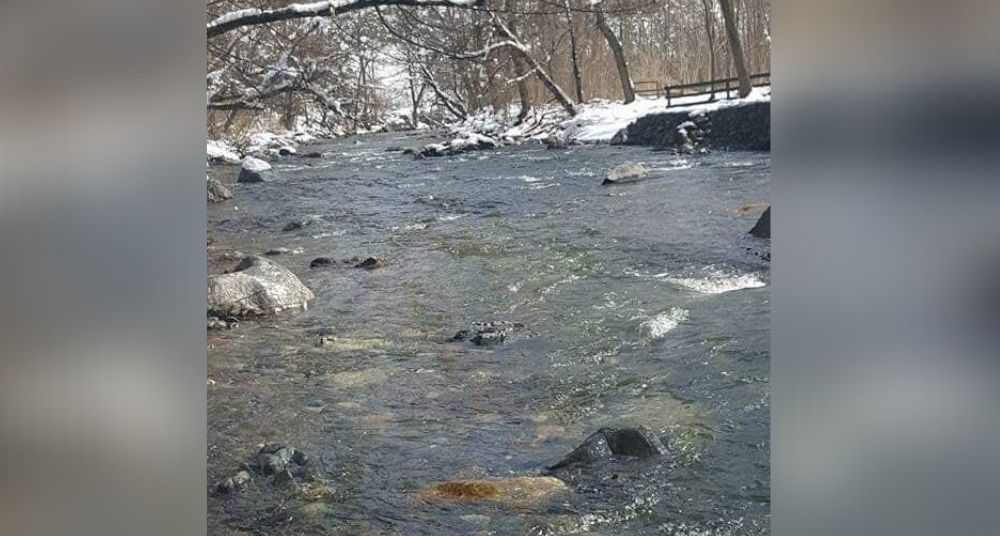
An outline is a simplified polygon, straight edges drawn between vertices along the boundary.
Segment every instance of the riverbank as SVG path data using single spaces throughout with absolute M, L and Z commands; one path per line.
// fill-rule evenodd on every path
M 533 110 L 525 121 L 512 125 L 510 112 L 502 114 L 495 110 L 488 108 L 443 130 L 452 145 L 468 145 L 467 141 L 486 137 L 496 146 L 535 142 L 554 145 L 610 143 L 674 148 L 689 152 L 700 149 L 770 151 L 770 87 L 755 88 L 746 99 L 724 99 L 708 102 L 706 96 L 675 98 L 670 108 L 665 98 L 640 98 L 629 104 L 598 99 L 579 105 L 577 116 L 569 118 L 561 108 L 550 105 Z M 208 140 L 208 160 L 213 163 L 237 164 L 247 156 L 270 159 L 298 154 L 303 146 L 319 139 L 316 133 L 306 129 L 281 133 L 259 132 L 248 136 L 239 142 Z M 387 130 L 388 126 L 361 135 Z M 414 135 L 425 131 L 408 131 Z

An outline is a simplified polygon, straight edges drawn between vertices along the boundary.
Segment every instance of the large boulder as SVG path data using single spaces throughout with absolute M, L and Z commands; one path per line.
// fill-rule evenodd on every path
M 770 231 L 770 208 L 769 206 L 760 217 L 755 225 L 749 232 L 752 235 L 759 238 L 765 238 L 770 239 L 771 236 Z
M 647 175 L 647 170 L 642 164 L 636 163 L 629 163 L 615 167 L 608 175 L 602 184 L 606 185 L 633 182 L 643 179 Z
M 207 182 L 207 198 L 208 202 L 213 203 L 220 202 L 232 198 L 232 192 L 222 183 L 216 179 L 208 177 Z
M 643 426 L 632 428 L 602 428 L 590 436 L 578 447 L 562 460 L 547 469 L 554 471 L 574 466 L 589 465 L 599 461 L 613 459 L 619 457 L 646 458 L 663 455 L 668 452 L 655 433 Z
M 314 295 L 289 269 L 262 257 L 250 256 L 242 259 L 231 273 L 209 276 L 208 281 L 208 311 L 217 316 L 250 316 L 276 313 L 286 309 L 307 308 L 308 302 L 314 299 Z
M 264 182 L 273 178 L 274 174 L 272 166 L 266 161 L 252 157 L 248 157 L 243 161 L 237 181 L 239 183 L 255 183 Z

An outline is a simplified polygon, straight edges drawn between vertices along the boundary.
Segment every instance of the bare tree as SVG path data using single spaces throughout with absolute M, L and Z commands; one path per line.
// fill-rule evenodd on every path
M 583 86 L 578 57 L 578 47 L 573 15 L 573 11 L 571 8 L 570 0 L 564 0 L 564 8 L 570 42 L 570 56 L 572 67 L 576 97 L 578 103 L 582 103 L 584 99 L 583 94 Z
M 713 0 L 702 0 L 704 10 L 705 24 L 708 41 L 708 45 L 710 58 L 710 80 L 714 81 L 716 78 L 716 61 L 715 38 L 715 19 L 713 13 Z M 711 94 L 708 100 L 715 100 L 715 84 L 713 83 L 711 87 Z
M 735 12 L 733 7 L 732 0 L 720 0 L 724 20 L 731 54 L 739 83 L 739 94 L 740 98 L 745 98 L 751 93 L 751 80 L 746 65 L 737 24 Z
M 618 37 L 611 28 L 602 9 L 598 8 L 596 11 L 596 25 L 606 40 L 613 54 L 621 85 L 625 104 L 629 104 L 635 100 L 635 92 L 622 46 Z

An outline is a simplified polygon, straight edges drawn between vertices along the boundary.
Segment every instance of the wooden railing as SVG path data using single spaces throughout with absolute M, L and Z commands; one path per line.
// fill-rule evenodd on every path
M 635 82 L 635 93 L 640 94 L 652 94 L 658 97 L 663 96 L 667 97 L 668 107 L 676 105 L 671 101 L 676 98 L 705 95 L 709 95 L 708 103 L 712 101 L 721 93 L 725 98 L 731 98 L 731 93 L 739 89 L 738 78 L 734 77 L 709 81 L 675 85 L 659 86 L 656 81 L 646 80 Z M 770 73 L 762 73 L 751 76 L 751 86 L 757 87 L 770 85 Z

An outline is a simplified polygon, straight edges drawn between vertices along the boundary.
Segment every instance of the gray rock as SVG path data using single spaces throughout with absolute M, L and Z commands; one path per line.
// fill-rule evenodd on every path
M 212 178 L 207 178 L 207 201 L 210 203 L 215 203 L 230 199 L 231 199 L 233 195 L 230 189 L 216 179 Z
M 610 145 L 626 145 L 628 142 L 628 128 L 623 128 L 614 135 L 610 141 Z
M 308 158 L 322 158 L 323 154 L 322 153 L 317 151 L 313 151 L 313 152 L 306 153 L 302 155 L 303 157 Z
M 560 462 L 548 468 L 551 472 L 573 466 L 587 465 L 598 461 L 621 457 L 645 458 L 664 455 L 668 452 L 655 433 L 643 426 L 632 428 L 615 429 L 611 428 L 602 428 L 590 436 L 578 447 Z
M 548 136 L 542 140 L 543 144 L 550 150 L 559 150 L 566 149 L 567 145 L 565 141 L 559 136 L 553 133 Z
M 629 163 L 618 166 L 612 170 L 602 184 L 617 184 L 630 182 L 634 182 L 640 180 L 646 176 L 647 172 L 646 168 L 642 164 L 636 163 Z
M 474 322 L 468 330 L 462 330 L 458 332 L 452 337 L 451 341 L 458 341 L 467 340 L 477 345 L 485 345 L 503 342 L 517 329 L 523 327 L 523 324 L 507 321 L 493 321 L 489 322 Z
M 251 157 L 248 157 L 243 161 L 237 181 L 239 183 L 258 183 L 267 181 L 273 179 L 274 175 L 273 168 L 266 161 Z
M 765 238 L 770 239 L 770 206 L 769 206 L 760 217 L 754 226 L 749 232 L 753 236 L 760 238 Z
M 250 256 L 242 259 L 231 273 L 209 276 L 208 281 L 208 311 L 219 316 L 244 316 L 270 314 L 276 313 L 286 309 L 307 308 L 308 304 L 315 296 L 291 271 L 281 265 L 262 257 Z
M 216 487 L 217 492 L 222 493 L 228 493 L 242 489 L 252 480 L 251 474 L 245 470 L 241 470 L 232 477 L 231 477 L 219 482 Z

